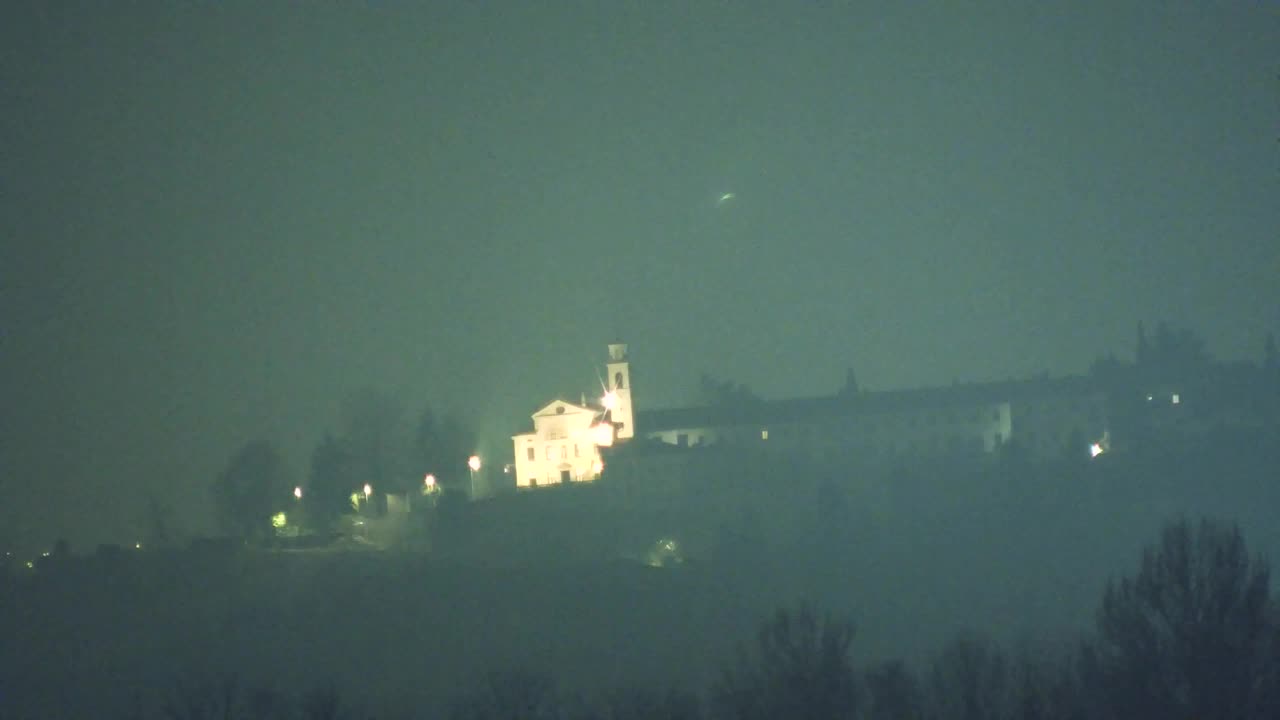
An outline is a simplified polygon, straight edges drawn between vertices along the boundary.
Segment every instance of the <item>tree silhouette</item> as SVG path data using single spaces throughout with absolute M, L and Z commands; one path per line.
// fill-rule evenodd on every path
M 361 487 L 367 483 L 378 493 L 403 491 L 408 481 L 406 464 L 409 435 L 403 407 L 397 399 L 386 393 L 366 387 L 349 395 L 342 401 L 341 410 L 343 425 L 341 441 L 347 452 L 356 487 Z
M 326 528 L 340 515 L 351 510 L 349 497 L 357 488 L 356 481 L 353 475 L 348 454 L 340 442 L 327 433 L 312 452 L 308 484 L 303 497 L 314 524 Z
M 1092 650 L 1097 676 L 1115 717 L 1138 718 L 1212 717 L 1227 720 L 1275 717 L 1278 663 L 1276 634 L 1269 594 L 1269 570 L 1260 558 L 1251 558 L 1238 528 L 1202 521 L 1196 528 L 1184 519 L 1164 527 L 1159 544 L 1145 549 L 1137 576 L 1109 583 L 1097 616 L 1098 641 Z
M 1003 653 L 987 639 L 972 635 L 962 635 L 946 645 L 934 664 L 932 673 L 933 717 L 943 720 L 994 720 L 1010 717 L 1010 696 L 1008 664 Z
M 413 438 L 411 453 L 411 461 L 414 466 L 415 483 L 420 482 L 427 472 L 433 474 L 442 486 L 457 489 L 467 488 L 469 477 L 467 460 L 476 450 L 476 435 L 458 416 L 451 414 L 439 419 L 428 406 L 420 414 Z
M 270 528 L 269 519 L 273 512 L 285 505 L 290 489 L 282 459 L 270 443 L 261 440 L 248 443 L 233 456 L 213 486 L 214 503 L 218 518 L 224 531 L 245 539 L 256 539 L 266 535 Z
M 703 402 L 710 406 L 734 409 L 740 409 L 752 407 L 761 403 L 761 399 L 746 385 L 728 380 L 720 381 L 706 373 L 701 373 L 699 380 L 699 389 Z
M 867 670 L 865 676 L 869 705 L 867 715 L 868 720 L 919 720 L 924 717 L 920 687 L 916 679 L 902 661 L 892 661 Z
M 853 626 L 825 619 L 820 621 L 809 609 L 804 608 L 794 613 L 781 609 L 759 629 L 756 657 L 741 653 L 737 670 L 728 670 L 713 692 L 713 702 L 717 717 L 741 720 L 772 718 L 830 720 L 856 717 L 858 698 L 856 674 L 853 668 L 849 650 L 854 635 Z

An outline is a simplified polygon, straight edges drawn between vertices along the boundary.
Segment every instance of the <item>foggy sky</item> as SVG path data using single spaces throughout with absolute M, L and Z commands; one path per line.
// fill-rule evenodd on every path
M 1199 331 L 1218 357 L 1257 359 L 1266 332 L 1280 330 L 1280 202 L 1276 190 L 1280 14 L 1273 3 L 984 3 L 902 7 L 900 3 L 492 3 L 488 5 L 380 2 L 333 7 L 287 3 L 27 3 L 0 9 L 0 365 L 6 385 L 0 409 L 0 536 L 67 537 L 77 546 L 135 535 L 146 492 L 178 505 L 192 530 L 209 527 L 206 487 L 240 443 L 261 437 L 277 442 L 301 477 L 313 442 L 336 425 L 340 397 L 364 385 L 394 391 L 411 407 L 458 408 L 480 427 L 489 456 L 503 455 L 534 409 L 555 395 L 591 391 L 606 343 L 618 337 L 632 345 L 638 407 L 688 403 L 700 371 L 746 383 L 767 397 L 831 392 L 852 365 L 864 387 L 887 388 L 1083 370 L 1101 352 L 1131 353 L 1136 322 L 1166 320 Z

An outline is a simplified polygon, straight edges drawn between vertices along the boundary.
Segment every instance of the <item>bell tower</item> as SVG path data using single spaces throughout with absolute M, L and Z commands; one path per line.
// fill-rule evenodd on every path
M 635 436 L 631 381 L 627 351 L 627 345 L 622 343 L 613 343 L 608 345 L 607 377 L 606 382 L 607 398 L 613 398 L 608 402 L 614 406 L 609 408 L 611 417 L 616 426 L 616 437 L 621 440 L 631 438 Z

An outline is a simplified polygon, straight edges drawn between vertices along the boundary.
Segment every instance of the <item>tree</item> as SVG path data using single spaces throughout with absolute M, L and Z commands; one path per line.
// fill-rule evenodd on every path
M 867 716 L 870 720 L 918 720 L 923 717 L 920 687 L 915 678 L 902 661 L 891 661 L 868 670 L 864 676 L 870 700 Z
M 162 549 L 172 547 L 176 540 L 170 521 L 172 511 L 167 505 L 161 502 L 155 493 L 151 492 L 147 497 L 141 524 L 141 542 L 146 549 Z
M 1239 529 L 1203 520 L 1196 528 L 1184 519 L 1164 527 L 1159 544 L 1145 549 L 1137 576 L 1108 584 L 1097 618 L 1099 638 L 1092 652 L 1098 678 L 1115 717 L 1134 718 L 1212 717 L 1227 720 L 1275 717 L 1278 685 L 1277 631 L 1271 613 L 1268 566 L 1259 558 L 1250 556 Z
M 844 384 L 840 391 L 840 395 L 845 396 L 855 396 L 860 393 L 860 389 L 855 372 L 850 366 L 846 371 Z
M 480 686 L 454 700 L 448 716 L 456 720 L 503 720 L 519 718 L 530 720 L 553 720 L 564 716 L 563 701 L 558 692 L 554 680 L 539 674 L 517 671 L 499 671 L 490 673 Z
M 327 432 L 324 437 L 312 452 L 308 484 L 303 499 L 315 525 L 326 527 L 340 515 L 351 510 L 349 497 L 357 487 L 351 468 L 348 454 L 340 442 Z
M 256 539 L 266 535 L 270 528 L 270 516 L 286 504 L 290 491 L 290 487 L 282 459 L 270 442 L 259 440 L 248 443 L 233 456 L 213 485 L 214 503 L 219 522 L 226 532 L 245 539 Z
M 701 373 L 699 380 L 699 386 L 700 394 L 704 402 L 709 406 L 737 409 L 747 408 L 760 404 L 761 400 L 748 386 L 728 380 L 720 381 L 706 373 Z
M 932 690 L 935 711 L 932 715 L 940 720 L 996 720 L 1010 716 L 1010 697 L 1007 662 L 999 648 L 985 638 L 964 634 L 948 644 L 933 665 Z
M 413 439 L 411 454 L 412 461 L 418 474 L 414 481 L 419 482 L 426 473 L 434 474 L 441 486 L 459 489 L 466 488 L 469 479 L 468 458 L 476 451 L 476 435 L 465 422 L 455 414 L 450 414 L 438 419 L 430 407 L 426 407 L 419 416 Z
M 407 458 L 408 433 L 402 405 L 390 395 L 367 387 L 343 399 L 341 410 L 343 425 L 342 439 L 357 488 L 369 483 L 377 492 L 404 491 L 408 482 L 406 462 Z
M 782 609 L 759 629 L 757 656 L 751 657 L 742 652 L 737 671 L 728 671 L 713 692 L 718 717 L 741 719 L 787 718 L 822 720 L 855 717 L 858 702 L 857 683 L 849 652 L 854 633 L 851 625 L 826 619 L 819 620 L 808 608 L 792 613 Z

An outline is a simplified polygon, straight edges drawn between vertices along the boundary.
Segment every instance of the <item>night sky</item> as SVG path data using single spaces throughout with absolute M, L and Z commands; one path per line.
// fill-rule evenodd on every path
M 852 365 L 864 387 L 879 389 L 1084 370 L 1099 353 L 1131 354 L 1138 319 L 1194 328 L 1220 359 L 1258 359 L 1267 331 L 1280 331 L 1280 79 L 1280 11 L 1273 2 L 1236 2 L 934 3 L 459 3 L 5 3 L 0 18 L 0 535 L 30 543 L 65 536 L 78 548 L 136 536 L 148 492 L 175 506 L 189 531 L 211 528 L 206 488 L 234 450 L 255 437 L 276 441 L 299 477 L 320 434 L 336 428 L 341 397 L 368 385 L 397 394 L 412 411 L 427 403 L 471 417 L 496 458 L 543 401 L 592 389 L 609 340 L 630 343 L 640 408 L 690 403 L 701 371 L 748 384 L 766 398 L 832 392 Z

